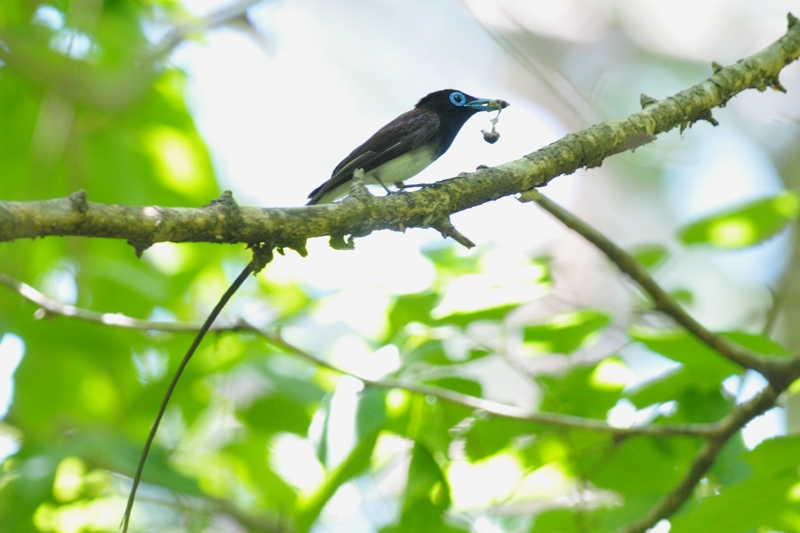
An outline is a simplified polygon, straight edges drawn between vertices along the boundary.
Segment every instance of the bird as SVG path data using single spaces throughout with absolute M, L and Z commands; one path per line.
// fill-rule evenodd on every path
M 505 101 L 476 98 L 458 90 L 446 89 L 433 92 L 420 99 L 413 109 L 400 115 L 380 129 L 339 163 L 328 180 L 309 194 L 307 205 L 332 202 L 349 194 L 354 171 L 360 168 L 364 170 L 366 184 L 381 184 L 388 193 L 387 183 L 398 185 L 422 171 L 447 151 L 458 133 L 467 120 L 478 112 L 499 110 L 509 106 Z

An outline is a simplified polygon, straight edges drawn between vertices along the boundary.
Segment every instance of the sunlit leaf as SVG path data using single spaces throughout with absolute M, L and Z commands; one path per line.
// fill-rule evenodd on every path
M 410 294 L 404 295 L 397 297 L 389 313 L 389 322 L 390 336 L 399 331 L 409 323 L 414 322 L 418 322 L 424 324 L 432 324 L 431 312 L 439 298 L 439 294 L 432 292 L 424 292 L 426 293 Z
M 434 453 L 442 453 L 446 454 L 455 435 L 451 430 L 463 423 L 467 419 L 471 418 L 474 413 L 474 409 L 413 393 L 406 402 L 399 408 L 390 409 L 392 417 L 387 423 L 386 428 L 399 435 L 421 443 Z
M 485 321 L 500 322 L 507 318 L 505 317 L 520 306 L 516 304 L 511 304 L 472 312 L 454 313 L 440 318 L 435 321 L 435 325 L 453 325 L 463 328 L 475 322 Z
M 671 522 L 671 533 L 690 533 L 715 530 L 736 533 L 745 533 L 761 527 L 782 531 L 795 531 L 793 517 L 800 515 L 800 504 L 793 495 L 800 482 L 796 472 L 788 472 L 780 475 L 766 477 L 758 476 L 722 490 L 719 495 L 711 496 L 689 511 L 674 518 Z
M 583 513 L 575 510 L 565 509 L 558 509 L 544 512 L 536 516 L 533 526 L 528 533 L 580 533 L 582 529 L 580 525 L 584 517 L 578 515 Z
M 788 223 L 796 219 L 800 213 L 800 199 L 790 190 L 779 195 L 759 200 L 709 216 L 683 227 L 679 232 L 679 237 L 684 244 L 707 244 L 721 248 L 744 248 L 764 241 L 779 233 Z
M 436 267 L 442 274 L 457 276 L 465 274 L 472 274 L 479 271 L 479 255 L 462 253 L 461 249 L 455 246 L 444 246 L 440 247 L 431 247 L 420 250 Z
M 800 436 L 796 435 L 775 437 L 764 441 L 743 456 L 744 461 L 749 464 L 757 475 L 778 474 L 786 472 L 796 472 L 800 464 Z
M 385 391 L 375 387 L 365 389 L 359 396 L 356 414 L 356 434 L 359 439 L 365 438 L 367 435 L 382 429 L 387 419 L 385 404 Z
M 694 301 L 694 294 L 690 290 L 686 289 L 677 289 L 669 291 L 669 295 L 673 298 L 678 302 L 685 305 L 691 305 Z
M 450 357 L 447 353 L 441 340 L 435 339 L 429 339 L 415 346 L 409 351 L 403 353 L 403 359 L 406 365 L 417 362 L 423 362 L 427 364 L 444 366 L 468 363 L 491 355 L 491 353 L 485 350 L 477 349 L 470 350 L 468 355 L 464 358 L 460 358 Z M 420 339 L 413 339 L 417 343 Z
M 540 406 L 541 410 L 591 418 L 605 419 L 607 413 L 618 401 L 630 373 L 620 361 L 610 360 L 597 365 L 577 365 L 563 375 L 541 375 L 535 379 L 541 386 L 544 394 Z
M 628 439 L 618 445 L 609 455 L 599 462 L 596 469 L 590 472 L 588 479 L 597 486 L 613 490 L 623 495 L 662 494 L 672 489 L 684 475 L 699 445 L 699 440 L 695 443 L 683 440 L 656 441 L 650 438 L 637 437 Z M 631 475 L 632 472 L 647 472 L 647 475 Z
M 793 355 L 791 351 L 768 337 L 764 335 L 752 333 L 744 331 L 723 332 L 724 337 L 744 347 L 763 355 L 775 357 L 789 357 Z
M 741 373 L 741 369 L 704 344 L 688 333 L 682 330 L 669 330 L 651 329 L 638 326 L 633 326 L 628 330 L 634 340 L 640 342 L 652 351 L 685 365 L 698 376 L 720 383 L 730 375 Z
M 543 429 L 540 425 L 525 421 L 494 417 L 478 417 L 470 426 L 465 436 L 465 450 L 470 461 L 477 461 L 495 454 L 512 444 L 514 439 L 526 435 L 532 435 Z
M 545 323 L 524 328 L 524 341 L 538 353 L 554 353 L 569 354 L 590 342 L 595 334 L 609 325 L 611 320 L 607 314 L 593 310 L 587 309 L 556 316 Z
M 794 518 L 800 514 L 800 476 L 797 469 L 800 464 L 800 439 L 796 436 L 783 436 L 766 440 L 751 451 L 742 454 L 742 459 L 752 468 L 750 476 L 703 499 L 699 504 L 673 520 L 671 531 L 686 532 L 700 531 L 709 528 L 723 527 L 725 531 L 740 532 L 750 531 L 759 527 L 770 526 L 774 530 L 795 531 Z
M 668 256 L 668 249 L 662 245 L 656 244 L 645 244 L 633 248 L 629 252 L 633 257 L 647 269 L 652 269 L 665 261 Z
M 298 501 L 296 512 L 296 521 L 297 531 L 303 533 L 309 531 L 327 502 L 332 498 L 338 489 L 347 481 L 361 474 L 369 468 L 372 454 L 378 435 L 378 431 L 373 431 L 362 436 L 344 460 L 329 473 L 323 483 L 313 492 L 305 496 Z
M 476 381 L 458 377 L 445 377 L 440 379 L 425 381 L 426 384 L 446 389 L 476 397 L 481 397 L 481 393 L 482 389 L 480 384 Z
M 399 523 L 382 529 L 381 533 L 416 533 L 422 531 L 436 533 L 466 533 L 467 530 L 456 527 L 446 522 L 444 518 L 444 513 L 450 502 L 450 488 L 444 474 L 430 452 L 423 446 L 417 443 L 414 447 L 408 472 L 408 478 L 402 511 Z

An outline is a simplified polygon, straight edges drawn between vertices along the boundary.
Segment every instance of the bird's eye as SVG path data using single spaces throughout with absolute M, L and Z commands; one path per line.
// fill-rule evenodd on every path
M 450 96 L 450 101 L 455 105 L 460 107 L 466 104 L 466 97 L 463 93 L 459 92 L 453 92 Z

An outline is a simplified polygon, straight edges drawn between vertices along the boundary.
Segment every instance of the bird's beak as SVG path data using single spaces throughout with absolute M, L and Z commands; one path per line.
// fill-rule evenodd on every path
M 493 100 L 487 99 L 476 99 L 467 103 L 466 106 L 471 108 L 477 111 L 498 111 L 505 108 L 510 104 L 502 100 L 494 99 Z

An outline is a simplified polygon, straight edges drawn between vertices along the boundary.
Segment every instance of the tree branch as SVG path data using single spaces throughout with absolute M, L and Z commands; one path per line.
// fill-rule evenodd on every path
M 530 422 L 547 424 L 552 426 L 610 433 L 618 437 L 625 437 L 634 435 L 667 436 L 687 435 L 694 436 L 713 436 L 719 432 L 718 423 L 702 424 L 665 424 L 625 428 L 611 426 L 602 421 L 552 413 L 532 413 L 519 408 L 441 388 L 386 380 L 372 380 L 340 368 L 304 350 L 289 343 L 279 336 L 266 332 L 240 318 L 234 325 L 211 328 L 216 331 L 249 331 L 259 336 L 268 343 L 287 352 L 296 354 L 315 366 L 327 369 L 341 375 L 347 375 L 360 380 L 366 385 L 387 389 L 401 389 L 413 393 L 431 396 L 447 402 L 482 411 L 490 415 Z M 37 290 L 4 274 L 0 274 L 0 283 L 13 289 L 24 298 L 39 306 L 45 311 L 40 316 L 54 315 L 77 319 L 109 326 L 147 331 L 162 331 L 194 333 L 201 329 L 202 323 L 180 323 L 140 320 L 117 313 L 113 314 L 91 311 L 60 303 L 48 298 Z
M 697 484 L 704 477 L 731 436 L 742 428 L 750 421 L 774 406 L 779 395 L 800 373 L 797 368 L 800 357 L 782 360 L 770 359 L 755 353 L 707 330 L 680 307 L 677 302 L 658 285 L 640 263 L 600 233 L 537 191 L 529 191 L 522 194 L 521 201 L 534 201 L 569 228 L 577 232 L 601 251 L 624 273 L 640 286 L 653 300 L 656 308 L 671 317 L 701 341 L 724 357 L 744 367 L 760 371 L 771 383 L 753 399 L 737 407 L 730 415 L 715 424 L 713 430 L 705 435 L 710 437 L 703 446 L 682 481 L 654 507 L 633 524 L 621 529 L 619 533 L 644 533 L 662 519 L 667 518 L 679 510 L 692 494 Z
M 0 241 L 49 236 L 76 236 L 126 239 L 140 251 L 157 241 L 186 242 L 267 243 L 272 246 L 292 248 L 304 253 L 306 239 L 328 235 L 338 242 L 347 237 L 361 237 L 377 230 L 403 231 L 407 228 L 427 228 L 434 221 L 446 220 L 449 215 L 506 196 L 543 186 L 559 175 L 570 174 L 581 168 L 598 167 L 606 157 L 649 143 L 659 134 L 678 127 L 682 130 L 699 120 L 714 121 L 710 111 L 748 88 L 764 89 L 771 87 L 782 90 L 778 77 L 781 70 L 800 56 L 800 24 L 789 14 L 789 28 L 786 34 L 767 48 L 726 68 L 716 68 L 711 78 L 661 101 L 643 97 L 643 109 L 623 119 L 603 123 L 566 137 L 518 160 L 446 180 L 414 193 L 396 194 L 366 201 L 350 198 L 339 203 L 298 208 L 239 208 L 226 210 L 213 203 L 203 208 L 136 207 L 85 202 L 79 210 L 67 199 L 32 202 L 0 202 Z
M 371 380 L 337 367 L 287 342 L 279 336 L 272 335 L 252 326 L 252 330 L 272 345 L 300 356 L 312 364 L 343 375 L 347 375 L 362 381 L 365 385 L 387 389 L 400 389 L 413 393 L 431 396 L 450 403 L 475 409 L 499 417 L 549 425 L 558 427 L 610 433 L 618 437 L 638 435 L 659 436 L 711 436 L 719 431 L 717 424 L 665 424 L 624 428 L 611 426 L 603 421 L 567 415 L 550 413 L 532 413 L 519 408 L 438 387 L 404 383 L 391 380 Z
M 731 436 L 746 425 L 750 421 L 773 407 L 780 392 L 771 386 L 767 386 L 755 398 L 740 406 L 723 421 L 719 428 L 719 433 L 705 443 L 696 457 L 687 474 L 674 490 L 667 495 L 654 507 L 634 523 L 621 529 L 618 533 L 644 533 L 661 520 L 667 518 L 679 510 L 680 508 L 692 494 L 696 485 L 705 475 L 713 464 L 717 456 Z
M 786 375 L 788 360 L 765 357 L 711 332 L 689 315 L 667 292 L 662 289 L 639 262 L 599 232 L 535 190 L 523 193 L 520 201 L 534 201 L 569 228 L 575 231 L 600 250 L 616 265 L 619 270 L 630 277 L 647 294 L 652 298 L 656 309 L 669 316 L 707 346 L 727 359 L 744 367 L 758 371 L 771 382 L 793 381 L 798 375 Z
M 39 307 L 34 315 L 38 320 L 55 315 L 68 317 L 109 326 L 146 331 L 195 332 L 201 328 L 202 323 L 152 321 L 133 318 L 120 313 L 105 313 L 93 311 L 66 304 L 61 303 L 49 298 L 31 286 L 0 272 L 0 283 L 14 290 L 21 296 Z M 239 322 L 228 325 L 220 325 L 215 323 L 209 330 L 213 331 L 239 331 L 250 328 Z

